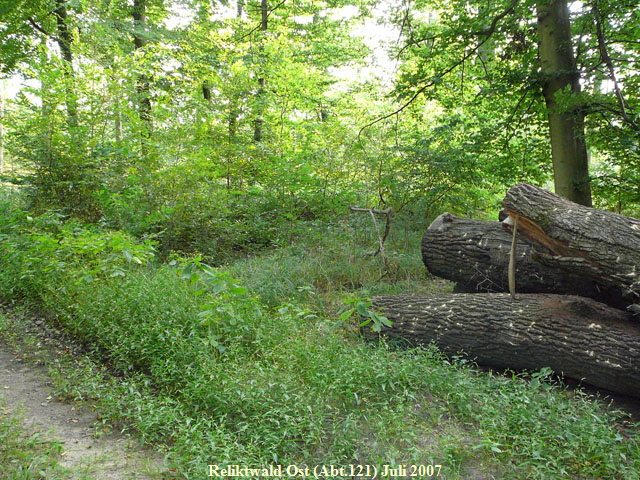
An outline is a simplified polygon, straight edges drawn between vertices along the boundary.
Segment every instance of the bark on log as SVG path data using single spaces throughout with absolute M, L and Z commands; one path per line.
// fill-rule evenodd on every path
M 373 306 L 393 322 L 392 328 L 383 328 L 382 335 L 403 338 L 414 344 L 427 344 L 434 342 L 447 354 L 464 353 L 479 364 L 503 368 L 538 370 L 548 366 L 559 374 L 602 388 L 640 398 L 640 324 L 631 314 L 583 297 L 539 294 L 535 295 L 520 295 L 515 301 L 507 294 L 440 294 L 436 295 L 390 295 L 373 297 Z M 362 332 L 368 336 L 375 335 L 365 326 Z
M 509 254 L 512 238 L 500 222 L 492 222 L 460 218 L 446 213 L 439 216 L 428 228 L 423 237 L 422 244 L 422 255 L 425 266 L 434 275 L 456 282 L 455 292 L 508 292 L 508 274 Z M 613 306 L 623 308 L 629 304 L 620 298 L 621 293 L 610 287 L 601 286 L 595 281 L 582 275 L 567 272 L 554 266 L 549 266 L 538 262 L 534 245 L 524 237 L 519 234 L 516 246 L 516 291 L 520 293 L 551 293 L 576 294 L 597 299 Z
M 524 235 L 536 244 L 544 247 L 545 252 L 539 256 L 539 261 L 581 275 L 585 275 L 604 285 L 619 289 L 621 297 L 632 303 L 640 303 L 640 220 L 579 205 L 552 193 L 525 183 L 520 183 L 511 188 L 503 202 L 503 206 L 509 213 L 511 219 L 518 215 L 518 232 Z

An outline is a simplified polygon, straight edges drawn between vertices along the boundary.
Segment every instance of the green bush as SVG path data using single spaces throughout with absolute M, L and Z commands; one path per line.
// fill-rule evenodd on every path
M 145 266 L 154 255 L 154 245 L 152 241 L 138 242 L 125 233 L 117 231 L 104 231 L 73 221 L 66 221 L 62 215 L 52 211 L 34 218 L 18 210 L 9 209 L 6 204 L 0 213 L 0 257 L 4 267 L 0 277 L 1 296 L 6 299 L 25 299 L 29 301 L 47 302 L 46 292 L 52 294 L 64 292 L 65 287 L 72 282 L 91 282 L 100 278 L 122 276 L 129 265 Z
M 137 243 L 123 233 L 92 230 L 54 215 L 33 218 L 2 206 L 0 296 L 42 306 L 57 323 L 84 343 L 103 362 L 96 372 L 117 374 L 106 379 L 108 387 L 84 388 L 110 405 L 107 409 L 112 420 L 137 431 L 147 440 L 169 442 L 178 465 L 186 478 L 200 478 L 207 463 L 257 465 L 276 464 L 443 464 L 449 478 L 465 478 L 471 471 L 506 478 L 639 478 L 640 442 L 633 432 L 619 433 L 615 417 L 580 395 L 572 401 L 563 390 L 550 385 L 547 370 L 533 375 L 532 379 L 497 377 L 475 372 L 461 360 L 447 361 L 433 348 L 403 349 L 381 343 L 367 343 L 351 333 L 354 328 L 335 317 L 324 318 L 311 300 L 322 277 L 331 282 L 337 271 L 320 271 L 320 266 L 298 272 L 305 279 L 291 278 L 292 291 L 287 296 L 283 288 L 266 296 L 274 302 L 269 307 L 255 297 L 231 273 L 203 265 L 197 258 L 175 258 L 168 266 L 151 263 L 152 245 Z M 291 246 L 278 261 L 282 277 L 299 275 L 285 268 L 297 253 Z M 95 367 L 89 366 L 73 374 L 87 377 Z M 338 244 L 319 234 L 326 247 Z M 268 275 L 254 285 L 266 285 Z
M 102 223 L 112 229 L 122 229 L 136 236 L 152 235 L 159 240 L 158 250 L 161 255 L 166 258 L 173 252 L 184 254 L 200 254 L 208 264 L 220 265 L 287 242 L 300 227 L 300 220 L 309 221 L 338 209 L 346 209 L 345 204 L 337 198 L 318 199 L 313 192 L 308 192 L 308 197 L 290 196 L 284 197 L 259 186 L 247 187 L 240 190 L 232 189 L 211 171 L 211 165 L 204 163 L 196 165 L 176 165 L 144 178 L 132 172 L 125 176 L 117 189 L 99 191 L 94 194 L 104 215 Z

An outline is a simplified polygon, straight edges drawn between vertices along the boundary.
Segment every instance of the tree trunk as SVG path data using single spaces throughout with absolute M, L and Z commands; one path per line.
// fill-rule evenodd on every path
M 0 175 L 4 173 L 5 160 L 4 157 L 4 141 L 5 103 L 5 98 L 4 100 L 5 92 L 5 83 L 4 79 L 0 79 Z
M 500 222 L 473 220 L 456 217 L 446 212 L 435 219 L 424 234 L 422 242 L 422 260 L 431 274 L 456 282 L 456 292 L 508 292 L 508 267 L 512 236 Z M 581 274 L 575 274 L 537 261 L 538 255 L 532 242 L 520 235 L 516 244 L 516 292 L 521 293 L 546 293 L 577 294 L 595 299 L 622 309 L 629 304 L 620 298 L 622 294 L 619 290 L 601 285 Z
M 264 72 L 260 70 L 258 81 L 258 90 L 256 94 L 256 117 L 254 121 L 254 142 L 259 143 L 262 141 L 263 134 L 264 114 L 264 101 L 266 81 L 264 76 Z M 261 24 L 260 29 L 262 36 L 259 49 L 260 65 L 259 69 L 262 70 L 264 61 L 264 32 L 266 32 L 268 28 L 268 0 L 261 0 Z
M 390 295 L 373 297 L 373 307 L 384 314 L 394 325 L 390 328 L 383 328 L 383 336 L 406 339 L 413 344 L 428 344 L 433 342 L 447 354 L 464 354 L 475 360 L 478 364 L 502 368 L 538 370 L 548 366 L 557 373 L 598 387 L 640 398 L 640 323 L 630 314 L 582 297 L 553 295 L 520 295 L 515 301 L 507 294 L 441 294 L 437 295 Z M 374 335 L 368 327 L 363 327 L 363 333 L 370 337 Z
M 537 260 L 551 266 L 593 279 L 601 285 L 618 289 L 622 298 L 631 303 L 640 303 L 640 220 L 605 211 L 582 206 L 549 192 L 525 183 L 520 183 L 509 190 L 503 202 L 503 207 L 509 212 L 511 220 L 518 214 L 518 232 L 542 248 Z
M 576 67 L 573 53 L 570 26 L 570 17 L 567 0 L 538 0 L 537 4 L 539 53 L 543 86 L 543 92 L 547 109 L 554 173 L 554 181 L 556 193 L 582 205 L 591 206 L 591 195 L 586 144 L 584 138 L 584 113 L 579 107 L 567 110 L 559 96 L 568 86 L 571 97 L 580 94 L 579 73 Z
M 67 122 L 69 127 L 73 130 L 78 126 L 78 119 L 76 95 L 74 86 L 75 82 L 75 77 L 73 69 L 73 57 L 72 48 L 73 36 L 67 24 L 67 19 L 68 15 L 66 7 L 66 0 L 57 0 L 55 9 L 53 13 L 56 19 L 57 27 L 57 35 L 55 38 L 60 49 L 61 55 L 64 61 L 64 75 L 66 83 L 66 94 Z
M 149 76 L 143 73 L 138 76 L 136 88 L 138 97 L 137 101 L 139 117 L 143 125 L 143 129 L 142 134 L 144 138 L 150 137 L 152 129 L 152 119 L 151 112 L 152 108 L 150 90 L 150 81 Z M 132 9 L 133 25 L 133 33 L 134 49 L 139 50 L 143 48 L 147 45 L 148 41 L 146 29 L 147 25 L 146 14 L 146 0 L 134 0 Z
M 114 114 L 114 124 L 115 136 L 115 140 L 119 145 L 122 140 L 122 114 L 121 114 L 119 101 L 116 100 L 116 110 Z
M 212 96 L 212 92 L 211 88 L 207 83 L 203 83 L 202 85 L 202 89 L 203 99 L 208 102 L 211 102 Z

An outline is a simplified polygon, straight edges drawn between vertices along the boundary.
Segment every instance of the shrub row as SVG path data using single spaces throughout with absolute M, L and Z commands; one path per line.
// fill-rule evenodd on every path
M 267 308 L 225 271 L 204 266 L 196 260 L 179 259 L 163 265 L 153 263 L 153 244 L 140 242 L 122 233 L 96 230 L 51 214 L 35 218 L 5 205 L 0 209 L 0 297 L 36 306 L 87 345 L 117 377 L 110 377 L 111 391 L 102 389 L 97 395 L 112 398 L 121 406 L 111 410 L 116 420 L 135 427 L 146 439 L 170 442 L 186 477 L 201 478 L 209 463 L 255 466 L 269 464 L 445 464 L 450 478 L 463 478 L 467 468 L 506 478 L 548 478 L 553 475 L 575 478 L 639 478 L 640 444 L 634 436 L 621 435 L 613 425 L 614 419 L 589 401 L 570 401 L 564 393 L 548 385 L 545 371 L 528 383 L 516 376 L 510 379 L 479 375 L 441 358 L 434 349 L 410 350 L 367 344 L 347 333 L 342 323 L 317 317 L 315 311 L 298 303 L 285 303 Z

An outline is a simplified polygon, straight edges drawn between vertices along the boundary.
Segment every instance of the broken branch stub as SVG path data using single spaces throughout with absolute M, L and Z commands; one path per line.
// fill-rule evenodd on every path
M 640 303 L 640 220 L 610 212 L 582 206 L 550 192 L 526 183 L 519 183 L 510 189 L 503 202 L 503 206 L 511 216 L 519 215 L 518 231 L 532 242 L 543 247 L 538 259 L 542 263 L 592 278 L 602 285 L 619 289 L 623 298 L 629 303 Z

